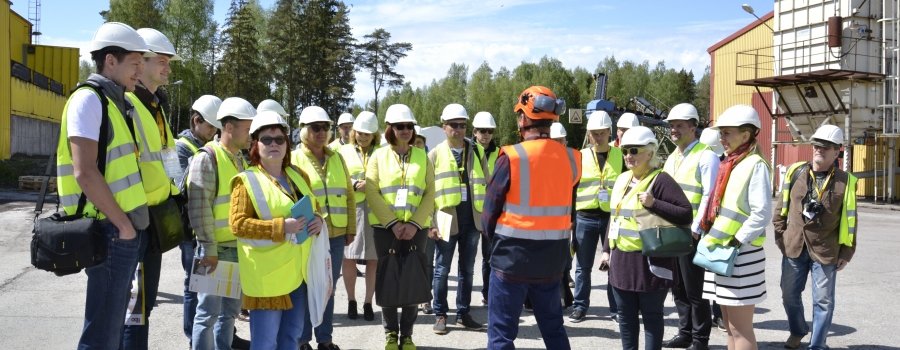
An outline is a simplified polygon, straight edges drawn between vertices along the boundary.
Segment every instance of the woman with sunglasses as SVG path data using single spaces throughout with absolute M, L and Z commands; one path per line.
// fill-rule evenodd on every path
M 709 205 L 701 221 L 700 228 L 704 233 L 697 246 L 712 249 L 725 246 L 737 247 L 738 254 L 734 261 L 734 269 L 730 277 L 706 271 L 703 298 L 715 301 L 720 305 L 728 336 L 728 350 L 757 349 L 757 344 L 753 327 L 754 306 L 766 299 L 765 270 L 765 253 L 763 249 L 766 228 L 772 218 L 770 168 L 760 154 L 756 138 L 761 125 L 758 114 L 753 107 L 746 105 L 736 105 L 727 109 L 716 120 L 715 129 L 719 130 L 721 143 L 725 151 L 725 157 L 720 166 L 714 190 L 709 199 Z
M 303 109 L 299 117 L 301 143 L 292 155 L 292 163 L 308 175 L 313 193 L 325 212 L 325 223 L 328 229 L 330 242 L 332 282 L 334 286 L 340 276 L 343 257 L 344 247 L 354 241 L 356 230 L 356 218 L 354 190 L 352 181 L 342 156 L 328 147 L 331 134 L 331 120 L 323 108 L 316 106 L 310 106 Z M 334 297 L 333 292 L 326 305 L 321 324 L 314 329 L 319 350 L 335 350 L 340 348 L 332 342 L 333 327 Z M 312 339 L 311 321 L 307 316 L 302 337 L 300 350 L 313 350 L 309 343 Z M 355 276 L 356 268 L 348 273 Z
M 355 192 L 356 220 L 356 230 L 357 234 L 353 242 L 344 248 L 343 270 L 345 272 L 343 279 L 348 296 L 348 318 L 355 319 L 359 316 L 356 298 L 356 260 L 366 260 L 365 289 L 365 297 L 363 307 L 363 318 L 367 321 L 374 321 L 374 312 L 372 306 L 372 298 L 374 294 L 377 266 L 377 256 L 374 244 L 374 231 L 370 225 L 368 217 L 370 210 L 365 197 L 365 169 L 374 151 L 380 143 L 380 134 L 378 130 L 378 120 L 374 113 L 367 111 L 363 111 L 356 117 L 349 135 L 349 143 L 340 147 L 338 151 L 346 162 Z
M 318 212 L 320 207 L 312 194 L 307 177 L 302 171 L 290 165 L 290 141 L 288 137 L 288 125 L 277 112 L 268 111 L 257 114 L 250 126 L 251 139 L 249 168 L 232 179 L 230 222 L 231 228 L 238 239 L 238 260 L 243 296 L 242 305 L 251 311 L 250 329 L 253 349 L 275 349 L 294 350 L 298 348 L 304 318 L 308 317 L 304 283 L 312 240 L 308 239 L 301 243 L 296 242 L 295 234 L 305 227 L 311 235 L 317 235 L 321 230 L 324 221 L 317 215 L 312 222 L 307 223 L 305 218 L 295 219 L 290 216 L 291 207 L 303 197 L 311 197 L 314 209 Z
M 411 145 L 416 135 L 414 127 L 417 123 L 409 107 L 401 104 L 390 105 L 386 112 L 385 121 L 388 125 L 385 136 L 390 146 L 376 149 L 367 165 L 365 189 L 367 202 L 371 211 L 370 222 L 374 227 L 374 236 L 377 255 L 380 260 L 388 255 L 394 245 L 398 251 L 407 251 L 412 248 L 425 247 L 427 232 L 424 228 L 430 226 L 430 219 L 434 211 L 434 169 L 424 150 Z M 416 348 L 412 340 L 413 326 L 417 317 L 417 304 L 402 306 L 402 314 L 398 317 L 398 307 L 382 307 L 383 324 L 386 334 L 385 350 L 412 350 Z M 415 286 L 392 286 L 392 290 L 399 288 L 419 288 L 430 291 L 431 284 L 423 280 L 423 285 Z M 376 287 L 376 296 L 384 291 Z
M 664 333 L 663 306 L 667 292 L 673 285 L 673 274 L 676 258 L 663 258 L 647 257 L 642 254 L 643 243 L 638 233 L 644 221 L 651 216 L 657 216 L 675 225 L 689 225 L 692 220 L 692 207 L 678 183 L 669 175 L 661 171 L 661 162 L 656 155 L 659 143 L 652 131 L 644 126 L 636 126 L 625 132 L 620 141 L 620 146 L 623 152 L 625 165 L 629 170 L 619 175 L 610 195 L 610 205 L 611 215 L 600 261 L 600 269 L 609 271 L 609 282 L 615 299 L 623 349 L 638 349 L 640 329 L 638 313 L 643 320 L 645 349 L 661 349 Z

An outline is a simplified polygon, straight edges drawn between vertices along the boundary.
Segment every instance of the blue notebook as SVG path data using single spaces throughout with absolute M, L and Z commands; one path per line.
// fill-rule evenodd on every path
M 295 244 L 302 244 L 305 240 L 309 238 L 309 233 L 307 228 L 310 222 L 314 219 L 314 215 L 309 197 L 305 196 L 293 205 L 291 209 L 291 216 L 296 219 L 298 219 L 302 217 L 306 219 L 307 227 L 304 227 L 300 232 L 296 233 Z

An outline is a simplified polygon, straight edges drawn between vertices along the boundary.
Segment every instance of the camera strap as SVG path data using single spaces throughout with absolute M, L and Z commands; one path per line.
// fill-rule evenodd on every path
M 813 185 L 816 195 L 816 200 L 821 202 L 824 193 L 827 189 L 828 185 L 834 174 L 835 168 L 832 166 L 829 173 L 820 187 L 813 171 L 810 166 L 809 171 L 809 175 Z

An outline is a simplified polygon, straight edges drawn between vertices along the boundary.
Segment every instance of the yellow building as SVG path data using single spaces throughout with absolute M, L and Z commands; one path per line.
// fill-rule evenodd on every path
M 6 0 L 0 0 L 0 37 L 4 38 L 4 43 L 0 45 L 0 160 L 11 158 L 13 154 L 36 155 L 49 155 L 55 152 L 59 129 L 61 114 L 68 95 L 78 82 L 79 56 L 79 48 L 59 47 L 33 44 L 31 40 L 32 24 L 20 15 L 11 10 L 11 3 Z

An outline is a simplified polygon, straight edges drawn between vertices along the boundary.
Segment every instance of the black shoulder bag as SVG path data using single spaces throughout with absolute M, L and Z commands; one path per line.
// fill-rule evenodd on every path
M 44 201 L 47 191 L 47 185 L 55 157 L 51 155 L 47 169 L 47 175 L 42 186 L 41 195 L 36 205 L 35 212 L 35 221 L 31 246 L 31 264 L 37 268 L 55 273 L 58 277 L 80 272 L 82 269 L 101 264 L 107 257 L 107 239 L 101 231 L 99 221 L 95 218 L 85 217 L 83 211 L 87 201 L 86 195 L 82 191 L 75 214 L 67 215 L 63 212 L 57 212 L 48 217 L 38 219 L 43 207 Z M 101 174 L 105 173 L 106 155 L 108 140 L 109 119 L 108 114 L 108 101 L 100 88 L 89 84 L 81 85 L 92 88 L 99 96 L 102 107 L 102 116 L 99 136 L 97 165 Z

